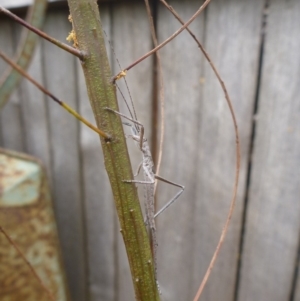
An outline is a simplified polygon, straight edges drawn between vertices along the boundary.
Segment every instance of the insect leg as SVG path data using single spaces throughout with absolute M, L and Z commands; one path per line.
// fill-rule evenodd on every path
M 135 174 L 134 173 L 134 177 L 137 177 L 139 175 L 143 162 L 142 160 L 139 165 Z
M 181 185 L 168 180 L 159 176 L 155 175 L 155 179 L 159 180 L 163 182 L 167 183 L 180 188 L 180 191 L 166 204 L 159 210 L 155 213 L 154 218 L 155 218 L 159 215 L 164 211 L 178 199 L 183 192 L 185 188 L 185 187 Z
M 154 184 L 154 181 L 147 181 L 133 180 L 124 180 L 121 182 L 130 183 L 145 184 Z
M 140 127 L 140 136 L 139 140 L 140 144 L 140 149 L 142 149 L 143 140 L 144 136 L 144 127 L 140 122 L 129 117 L 119 112 L 114 110 L 107 107 L 104 108 L 107 110 L 113 112 L 118 115 L 128 120 L 129 120 L 135 124 L 139 125 Z M 128 125 L 127 123 L 126 125 Z

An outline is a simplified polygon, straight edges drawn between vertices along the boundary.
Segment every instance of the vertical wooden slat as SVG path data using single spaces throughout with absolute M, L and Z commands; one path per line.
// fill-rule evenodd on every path
M 300 225 L 300 205 L 299 201 L 300 189 L 299 157 L 300 149 L 299 135 L 300 131 L 299 115 L 300 109 L 299 95 L 300 55 L 299 31 L 300 25 L 300 2 L 296 0 L 290 1 L 270 1 L 269 13 L 267 21 L 266 39 L 263 60 L 262 78 L 257 115 L 257 126 L 253 158 L 249 200 L 241 277 L 239 300 L 289 300 L 290 293 L 296 262 Z
M 204 300 L 233 300 L 238 258 L 242 213 L 249 156 L 252 123 L 259 58 L 261 28 L 264 4 L 264 0 L 246 1 L 230 1 L 218 0 L 211 3 L 207 12 L 206 37 L 205 44 L 226 84 L 232 100 L 239 128 L 241 151 L 241 166 L 237 199 L 235 210 L 227 236 L 212 274 L 203 295 Z M 205 79 L 202 112 L 198 135 L 199 155 L 197 178 L 198 185 L 194 215 L 195 221 L 194 241 L 196 241 L 194 255 L 195 267 L 193 288 L 197 287 L 206 270 L 220 236 L 228 211 L 233 189 L 235 162 L 235 138 L 231 116 L 222 91 L 210 67 L 206 63 L 205 68 Z
M 198 51 L 198 47 L 186 32 L 184 32 L 162 49 L 161 53 L 165 86 L 165 139 L 160 176 L 185 186 L 185 192 L 174 205 L 157 218 L 158 244 L 158 279 L 161 289 L 163 298 L 170 300 L 188 300 L 191 283 L 192 271 L 192 251 L 194 246 L 191 240 L 193 231 L 193 223 L 191 219 L 194 208 L 195 191 L 194 187 L 196 174 L 196 161 L 198 150 L 195 144 L 198 131 L 198 119 L 201 112 L 201 96 L 203 88 L 200 81 L 202 75 L 203 59 Z M 163 41 L 180 27 L 179 22 L 165 8 L 160 7 L 158 14 L 158 32 L 159 40 Z M 170 1 L 170 3 L 185 21 L 199 8 L 199 1 Z M 179 189 L 159 181 L 158 188 L 158 206 L 160 209 Z M 194 21 L 191 28 L 203 41 L 204 27 L 204 18 L 201 16 Z
M 21 103 L 23 117 L 22 117 L 24 126 L 23 130 L 25 137 L 26 152 L 41 159 L 49 175 L 51 174 L 50 153 L 50 148 L 49 135 L 46 99 L 45 95 L 40 91 L 31 83 L 25 79 L 22 81 L 20 91 L 22 96 Z M 42 54 L 41 45 L 39 44 L 36 48 L 30 67 L 28 69 L 28 74 L 42 84 L 43 73 L 42 66 Z
M 84 192 L 83 199 L 85 207 L 85 225 L 87 232 L 87 247 L 88 263 L 88 294 L 91 301 L 101 300 L 105 301 L 114 300 L 116 295 L 115 288 L 115 271 L 116 267 L 115 258 L 115 227 L 115 210 L 111 190 L 104 165 L 102 152 L 99 138 L 97 134 L 85 126 L 80 124 L 80 144 L 82 160 L 82 177 Z M 82 69 L 78 61 L 77 67 L 78 77 L 79 101 L 79 108 L 80 114 L 90 121 L 94 121 L 93 113 L 88 98 Z M 106 32 L 110 33 L 110 19 L 108 6 L 103 6 L 100 8 L 101 16 L 101 22 Z
M 127 3 L 118 3 L 113 5 L 112 14 L 112 32 L 113 44 L 117 57 L 124 68 L 136 59 L 151 49 L 151 39 L 146 11 L 143 3 L 129 2 Z M 150 58 L 129 71 L 126 77 L 134 103 L 139 121 L 145 126 L 145 134 L 148 140 L 151 141 L 151 120 L 152 76 L 151 58 Z M 134 300 L 132 281 L 129 271 L 128 260 L 125 251 L 123 241 L 120 234 L 118 236 L 118 249 L 119 253 L 117 274 L 118 280 L 118 300 Z M 129 152 L 134 172 L 135 172 L 143 156 L 130 137 L 128 140 Z M 127 115 L 129 114 L 125 107 L 123 99 L 118 95 L 120 111 Z M 128 102 L 129 102 L 129 97 L 126 91 L 124 83 L 120 79 L 117 83 L 121 88 Z M 114 63 L 114 73 L 120 72 L 120 70 L 112 54 L 112 60 Z M 126 128 L 126 132 L 130 134 L 130 129 Z M 138 188 L 143 190 L 143 187 Z
M 82 195 L 80 179 L 79 150 L 79 127 L 77 121 L 60 107 L 53 103 L 49 103 L 50 133 L 50 139 L 52 159 L 53 179 L 53 194 L 55 206 L 55 210 L 63 252 L 64 261 L 72 295 L 72 300 L 77 301 L 81 301 L 86 300 L 86 272 L 84 246 L 85 241 L 83 235 L 83 216 L 81 199 Z M 48 42 L 43 43 L 45 74 L 45 83 L 47 88 L 74 108 L 77 109 L 76 98 L 76 85 L 75 58 L 56 47 Z M 44 28 L 47 33 L 64 42 L 68 34 L 71 29 L 71 25 L 68 20 L 68 14 L 67 10 L 61 10 L 59 11 L 52 11 L 48 14 Z
M 225 100 L 224 95 L 208 63 L 203 64 L 203 57 L 193 40 L 185 33 L 164 50 L 165 72 L 166 77 L 172 84 L 168 86 L 166 105 L 167 116 L 166 123 L 166 147 L 161 174 L 186 186 L 184 194 L 178 202 L 159 218 L 160 250 L 161 282 L 168 298 L 184 300 L 191 299 L 200 283 L 215 249 L 228 212 L 234 181 L 235 157 L 235 138 L 232 121 Z M 242 163 L 237 205 L 229 232 L 211 277 L 203 295 L 204 300 L 232 300 L 234 291 L 242 210 L 251 126 L 251 118 L 254 102 L 256 75 L 258 64 L 259 40 L 263 1 L 242 2 L 234 1 L 216 1 L 210 4 L 206 13 L 206 25 L 203 17 L 195 21 L 194 31 L 201 40 L 205 39 L 206 47 L 226 83 L 233 102 L 239 124 L 242 148 Z M 186 21 L 200 4 L 191 1 L 179 2 L 170 2 Z M 178 26 L 171 16 L 161 15 L 159 19 L 159 30 L 165 38 L 169 33 L 164 26 L 174 25 L 173 32 Z M 158 199 L 168 199 L 164 192 Z

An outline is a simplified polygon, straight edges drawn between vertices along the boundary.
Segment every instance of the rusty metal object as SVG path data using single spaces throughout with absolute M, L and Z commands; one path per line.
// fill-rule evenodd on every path
M 29 156 L 5 150 L 0 148 L 0 224 L 10 236 L 25 256 L 37 273 L 46 287 L 51 291 L 57 301 L 70 301 L 63 269 L 54 214 L 49 189 L 44 171 L 39 161 Z M 30 270 L 28 266 L 15 249 L 4 236 L 0 232 L 0 301 L 49 301 L 49 296 Z

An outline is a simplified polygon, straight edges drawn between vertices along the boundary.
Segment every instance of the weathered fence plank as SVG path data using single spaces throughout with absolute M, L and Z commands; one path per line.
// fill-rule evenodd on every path
M 227 1 L 219 0 L 211 3 L 207 11 L 206 38 L 205 44 L 226 84 L 232 100 L 238 122 L 241 147 L 241 167 L 236 207 L 227 236 L 213 272 L 203 295 L 204 300 L 233 300 L 239 248 L 241 224 L 241 218 L 245 193 L 245 186 L 248 164 L 248 160 L 252 121 L 252 113 L 254 105 L 257 74 L 259 63 L 259 45 L 264 1 L 260 0 L 252 1 Z M 198 172 L 196 180 L 199 184 L 197 188 L 194 221 L 194 237 L 195 245 L 194 261 L 196 262 L 194 270 L 194 288 L 203 276 L 216 245 L 227 214 L 233 187 L 235 156 L 235 140 L 232 121 L 222 92 L 210 67 L 205 63 L 205 79 L 202 110 L 198 136 L 199 156 L 197 167 Z
M 85 246 L 82 204 L 82 188 L 80 172 L 78 122 L 69 114 L 63 110 L 53 102 L 48 104 L 49 116 L 49 125 L 50 135 L 51 155 L 53 194 L 56 215 L 61 243 L 63 250 L 63 255 L 73 300 L 78 301 L 86 300 L 86 271 Z M 45 67 L 44 73 L 45 79 L 45 86 L 57 96 L 65 101 L 72 107 L 77 109 L 77 101 L 78 101 L 75 65 L 76 61 L 74 57 L 58 48 L 46 41 L 43 41 L 43 63 Z M 61 10 L 59 11 L 50 11 L 46 19 L 44 30 L 52 36 L 64 42 L 71 28 L 71 23 L 67 20 L 68 14 L 68 10 Z
M 194 245 L 191 241 L 193 230 L 193 223 L 192 219 L 195 202 L 195 181 L 197 170 L 195 169 L 198 152 L 198 148 L 195 143 L 198 132 L 199 113 L 201 109 L 201 99 L 203 88 L 200 82 L 203 70 L 203 59 L 195 43 L 186 32 L 184 32 L 174 40 L 161 51 L 162 55 L 163 71 L 165 82 L 165 114 L 166 124 L 164 148 L 160 175 L 170 180 L 185 186 L 185 191 L 178 201 L 157 219 L 159 244 L 158 249 L 159 254 L 158 275 L 163 296 L 168 300 L 188 300 L 191 296 L 192 266 L 194 265 L 192 257 Z M 158 32 L 160 41 L 165 39 L 181 26 L 165 8 L 160 7 L 158 17 Z M 191 16 L 199 6 L 199 1 L 169 1 L 185 21 Z M 158 190 L 158 209 L 175 195 L 178 189 L 167 184 L 159 183 Z M 199 16 L 191 27 L 201 40 L 204 36 L 204 16 Z
M 290 300 L 290 294 L 296 262 L 300 225 L 300 205 L 299 201 L 300 191 L 299 157 L 300 149 L 299 97 L 300 93 L 299 79 L 300 53 L 299 31 L 300 25 L 300 2 L 296 0 L 290 1 L 275 0 L 270 2 L 269 13 L 267 21 L 267 30 L 263 60 L 262 78 L 257 117 L 257 128 L 255 138 L 255 146 L 252 164 L 252 171 L 247 218 L 239 300 L 270 300 L 279 301 Z
M 164 56 L 165 75 L 170 84 L 167 89 L 166 111 L 166 146 L 162 174 L 187 186 L 182 199 L 160 218 L 159 222 L 161 259 L 160 263 L 164 273 L 161 282 L 168 281 L 167 297 L 171 300 L 187 300 L 192 298 L 202 278 L 214 251 L 227 215 L 234 181 L 235 141 L 232 122 L 224 96 L 215 77 L 207 63 L 203 66 L 203 60 L 199 50 L 189 36 L 183 34 L 163 50 Z M 213 273 L 203 296 L 204 300 L 232 300 L 234 291 L 243 200 L 247 167 L 247 158 L 251 127 L 252 111 L 254 100 L 259 51 L 259 37 L 262 13 L 263 1 L 242 2 L 232 1 L 213 1 L 206 12 L 207 24 L 200 20 L 194 28 L 201 41 L 205 40 L 208 50 L 224 78 L 232 98 L 240 127 L 243 159 L 237 205 L 228 236 Z M 198 2 L 178 2 L 174 1 L 169 3 L 186 19 L 197 9 Z M 171 15 L 168 20 L 165 15 L 159 19 L 159 34 L 165 38 L 178 26 Z M 172 24 L 176 25 L 172 30 L 168 29 Z M 163 21 L 166 25 L 162 26 Z
M 49 129 L 48 127 L 49 121 L 47 113 L 46 96 L 31 83 L 25 79 L 21 82 L 20 90 L 22 97 L 21 102 L 23 126 L 23 131 L 25 139 L 25 151 L 40 158 L 47 170 L 49 176 L 51 176 L 51 163 L 50 152 Z M 42 56 L 43 55 L 40 42 L 36 47 L 34 55 L 30 66 L 28 69 L 29 74 L 36 79 L 43 79 Z

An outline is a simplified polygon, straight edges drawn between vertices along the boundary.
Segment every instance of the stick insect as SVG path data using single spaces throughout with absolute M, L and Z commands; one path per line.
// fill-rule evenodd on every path
M 129 112 L 130 117 L 107 107 L 105 109 L 118 115 L 132 122 L 133 124 L 124 121 L 123 124 L 130 127 L 132 134 L 126 136 L 133 139 L 141 152 L 142 152 L 142 160 L 138 166 L 137 171 L 134 175 L 134 178 L 138 176 L 142 167 L 143 167 L 144 181 L 136 180 L 123 180 L 123 182 L 130 183 L 144 184 L 144 202 L 146 218 L 145 219 L 145 223 L 149 228 L 150 240 L 153 257 L 156 282 L 157 280 L 157 246 L 158 246 L 156 234 L 155 218 L 159 215 L 176 201 L 184 191 L 184 186 L 173 182 L 159 176 L 155 172 L 155 168 L 152 156 L 148 142 L 144 135 L 144 125 L 137 120 L 137 116 L 135 108 L 128 84 L 125 77 L 126 73 L 124 73 L 122 77 L 124 80 L 126 89 L 129 97 L 132 110 L 131 110 L 128 102 L 119 86 L 114 82 Z M 158 211 L 155 214 L 155 180 L 159 180 L 180 188 L 180 191 Z M 115 52 L 114 48 L 105 31 L 103 30 L 114 57 L 121 71 L 122 68 Z
M 143 169 L 144 177 L 144 181 L 136 180 L 130 180 L 124 179 L 123 182 L 131 183 L 144 184 L 144 195 L 145 209 L 146 215 L 145 222 L 149 227 L 150 236 L 150 240 L 152 248 L 155 271 L 156 281 L 157 279 L 157 246 L 158 246 L 156 234 L 155 218 L 158 216 L 176 201 L 184 191 L 184 186 L 173 182 L 159 176 L 155 174 L 154 162 L 153 161 L 149 145 L 147 140 L 144 136 L 144 126 L 138 121 L 121 113 L 106 107 L 106 110 L 110 111 L 132 122 L 134 124 L 126 123 L 122 123 L 131 127 L 132 135 L 127 136 L 132 138 L 136 143 L 138 147 L 142 153 L 142 160 L 138 167 L 135 177 L 139 174 L 142 167 Z M 155 194 L 155 180 L 159 180 L 172 185 L 180 188 L 180 191 L 159 210 L 155 214 L 155 204 L 154 200 Z M 131 116 L 133 114 L 130 112 Z

